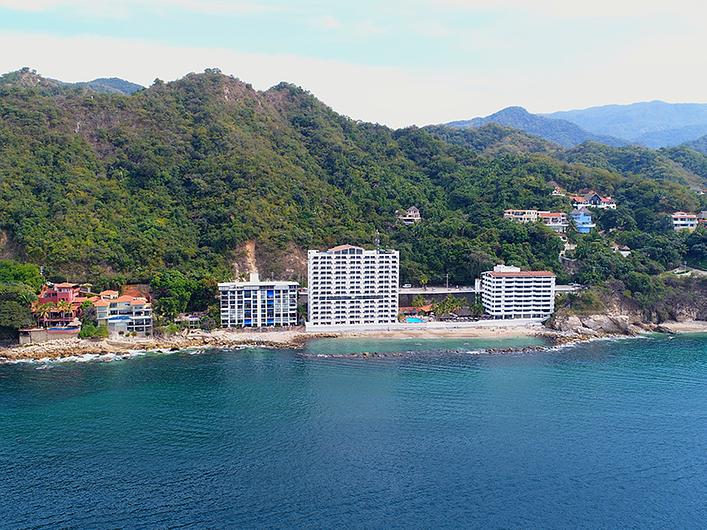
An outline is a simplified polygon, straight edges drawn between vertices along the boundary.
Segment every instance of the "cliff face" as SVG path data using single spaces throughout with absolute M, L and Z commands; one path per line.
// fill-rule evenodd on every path
M 620 285 L 613 284 L 596 291 L 598 301 L 592 309 L 578 309 L 567 302 L 557 310 L 556 314 L 548 321 L 547 326 L 554 330 L 588 336 L 621 335 L 632 335 L 642 331 L 659 330 L 662 323 L 669 322 L 707 321 L 707 277 L 669 278 L 665 280 L 665 291 L 654 300 L 650 301 L 633 299 Z

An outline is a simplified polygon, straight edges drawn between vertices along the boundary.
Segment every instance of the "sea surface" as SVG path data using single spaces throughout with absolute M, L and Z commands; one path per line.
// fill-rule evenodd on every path
M 705 528 L 707 524 L 707 335 L 685 335 L 596 342 L 556 350 L 495 354 L 483 353 L 486 348 L 523 348 L 529 341 L 427 340 L 325 340 L 309 344 L 307 351 L 249 349 L 75 359 L 69 362 L 0 364 L 0 528 L 8 528 L 560 528 Z M 379 353 L 377 358 L 350 354 L 358 352 Z

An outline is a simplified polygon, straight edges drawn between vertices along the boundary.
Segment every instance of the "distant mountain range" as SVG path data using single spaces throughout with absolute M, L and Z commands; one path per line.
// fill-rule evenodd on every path
M 520 130 L 530 134 L 535 135 L 565 147 L 571 147 L 589 141 L 594 141 L 613 146 L 625 146 L 630 142 L 604 135 L 599 135 L 588 132 L 572 122 L 561 119 L 555 119 L 536 114 L 530 113 L 522 107 L 509 107 L 487 117 L 480 117 L 469 120 L 451 122 L 446 125 L 459 128 L 478 128 L 492 123 Z
M 70 83 L 40 76 L 34 70 L 27 68 L 23 68 L 20 70 L 8 73 L 0 76 L 0 86 L 6 85 L 32 87 L 39 86 L 46 88 L 85 88 L 102 93 L 115 93 L 132 94 L 146 87 L 118 78 L 100 78 L 85 82 Z
M 588 141 L 595 141 L 612 146 L 639 145 L 652 148 L 671 147 L 695 141 L 707 134 L 707 104 L 674 104 L 661 101 L 653 101 L 624 105 L 609 105 L 577 110 L 563 111 L 546 114 L 533 114 L 520 107 L 509 107 L 487 117 L 451 122 L 447 125 L 454 127 L 478 127 L 490 123 L 494 123 L 518 129 L 556 143 L 565 147 L 570 147 Z

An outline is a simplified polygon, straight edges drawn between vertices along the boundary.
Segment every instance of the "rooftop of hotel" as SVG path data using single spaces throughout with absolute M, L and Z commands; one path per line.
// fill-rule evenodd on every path
M 555 273 L 548 271 L 492 271 L 487 274 L 493 277 L 555 277 Z

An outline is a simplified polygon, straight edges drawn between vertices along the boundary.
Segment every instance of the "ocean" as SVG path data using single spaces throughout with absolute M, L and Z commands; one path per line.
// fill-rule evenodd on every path
M 258 349 L 143 354 L 127 358 L 80 358 L 66 362 L 0 364 L 0 528 L 563 528 L 704 528 L 707 520 L 707 334 L 598 341 L 549 351 L 521 351 L 524 345 L 538 345 L 538 340 L 323 340 L 309 344 L 305 352 Z M 487 348 L 518 348 L 518 353 L 488 354 Z

